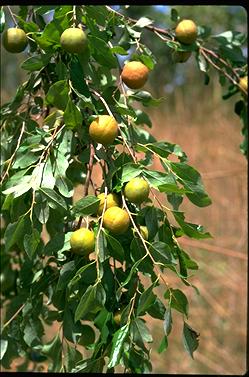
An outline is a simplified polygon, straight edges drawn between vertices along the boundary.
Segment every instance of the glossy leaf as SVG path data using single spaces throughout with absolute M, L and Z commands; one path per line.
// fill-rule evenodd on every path
M 97 197 L 92 195 L 89 195 L 77 201 L 74 205 L 72 209 L 72 213 L 73 212 L 75 216 L 88 215 L 90 215 L 96 213 L 99 206 L 100 201 Z
M 115 367 L 119 362 L 123 352 L 123 346 L 129 331 L 129 323 L 127 323 L 127 324 L 120 328 L 114 335 L 112 342 L 112 346 L 108 367 L 109 368 Z
M 198 348 L 199 342 L 199 334 L 194 330 L 184 321 L 183 334 L 183 341 L 184 347 L 191 357 L 193 358 L 193 354 L 196 349 Z

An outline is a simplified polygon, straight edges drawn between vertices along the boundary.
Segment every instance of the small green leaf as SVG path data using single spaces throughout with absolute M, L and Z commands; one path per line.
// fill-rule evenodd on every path
M 212 238 L 211 234 L 208 232 L 204 232 L 204 230 L 202 226 L 191 223 L 185 222 L 185 217 L 183 212 L 177 211 L 172 211 L 172 213 L 183 231 L 186 235 L 192 238 L 199 239 Z
M 121 243 L 115 238 L 113 237 L 109 234 L 105 233 L 106 238 L 108 243 L 108 245 L 110 248 L 110 255 L 122 263 L 123 263 L 124 259 L 124 254 L 125 256 L 124 250 Z
M 0 360 L 2 360 L 2 357 L 3 359 L 5 353 L 6 353 L 8 346 L 8 340 L 4 339 L 1 339 L 1 343 L 0 354 Z
M 146 17 L 142 17 L 133 25 L 140 28 L 143 28 L 147 26 L 152 24 L 153 22 L 154 21 Z
M 53 362 L 49 369 L 50 372 L 59 372 L 61 371 L 62 359 L 62 344 L 60 339 L 60 335 L 58 332 L 57 335 L 48 343 L 44 345 L 43 346 L 41 352 L 46 355 L 51 359 L 53 360 Z
M 143 292 L 139 298 L 137 310 L 137 315 L 141 315 L 145 313 L 150 306 L 155 302 L 156 298 L 155 294 L 153 293 L 153 289 L 155 285 L 156 284 L 152 284 L 148 289 Z
M 54 209 L 58 209 L 59 208 L 63 210 L 67 210 L 67 206 L 66 203 L 62 197 L 53 190 L 48 188 L 40 188 L 40 191 L 47 197 L 49 206 Z
M 168 265 L 177 264 L 177 263 L 172 254 L 171 251 L 170 247 L 166 243 L 159 241 L 154 241 L 151 245 L 150 247 L 152 255 L 156 262 L 159 262 L 163 264 L 164 265 Z
M 41 55 L 33 56 L 24 61 L 21 65 L 21 68 L 25 70 L 32 71 L 37 71 L 43 68 L 49 63 L 51 56 L 51 54 L 45 54 Z
M 24 239 L 24 248 L 26 252 L 30 259 L 32 259 L 35 252 L 40 242 L 40 233 L 37 229 L 33 229 L 32 233 L 30 234 L 25 234 Z
M 69 88 L 67 80 L 62 80 L 57 82 L 50 87 L 46 96 L 46 103 L 49 104 L 53 105 L 59 109 L 64 110 L 66 109 L 68 102 L 68 98 Z
M 4 7 L 1 7 L 0 14 L 0 33 L 2 33 L 5 27 L 5 14 L 3 8 Z
M 83 319 L 86 314 L 91 311 L 91 309 L 95 306 L 96 292 L 96 286 L 94 286 L 90 285 L 87 289 L 86 291 L 81 298 L 79 303 L 76 309 L 75 314 L 75 319 L 74 317 L 75 322 L 79 320 L 79 319 Z
M 112 368 L 119 364 L 120 359 L 124 350 L 124 343 L 129 331 L 129 323 L 127 323 L 127 324 L 120 328 L 114 335 L 112 342 L 112 346 L 111 353 L 108 365 L 108 368 Z
M 167 290 L 164 296 L 165 298 L 170 300 L 170 307 L 171 307 L 180 312 L 184 314 L 185 314 L 186 317 L 188 317 L 188 310 L 189 306 L 187 298 L 183 292 L 181 290 L 177 289 L 170 289 L 172 290 Z
M 64 114 L 64 120 L 67 127 L 72 129 L 78 126 L 81 126 L 83 121 L 83 118 L 79 109 L 73 102 L 69 97 L 68 101 Z
M 165 312 L 163 325 L 164 327 L 165 334 L 168 336 L 170 333 L 172 329 L 172 318 L 171 307 L 169 306 L 166 310 Z
M 122 184 L 129 181 L 133 178 L 138 176 L 142 171 L 142 169 L 139 165 L 132 163 L 128 163 L 123 166 L 121 180 Z
M 91 195 L 89 195 L 79 200 L 73 205 L 72 210 L 75 216 L 87 215 L 91 215 L 96 213 L 99 206 L 100 199 L 96 198 L 98 197 Z
M 55 184 L 58 189 L 58 190 L 60 193 L 62 195 L 67 198 L 71 198 L 73 195 L 74 191 L 74 187 L 72 183 L 67 177 L 60 175 L 58 175 L 56 179 L 56 183 Z
M 183 341 L 184 347 L 191 357 L 193 358 L 193 352 L 198 348 L 199 342 L 199 334 L 194 330 L 184 321 L 183 334 Z
M 157 351 L 159 352 L 157 353 L 161 353 L 168 348 L 168 341 L 167 336 L 164 336 Z
M 180 17 L 176 9 L 172 8 L 171 11 L 171 20 L 174 22 L 178 22 L 180 18 Z

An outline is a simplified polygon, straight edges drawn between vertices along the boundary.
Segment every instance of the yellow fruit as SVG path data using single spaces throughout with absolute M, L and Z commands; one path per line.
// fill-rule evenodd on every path
M 78 28 L 68 28 L 61 34 L 60 41 L 61 45 L 67 52 L 74 53 L 80 53 L 84 51 L 86 49 L 87 45 L 87 37 L 83 30 L 82 30 Z
M 148 234 L 149 236 L 148 229 L 146 226 L 140 226 L 140 229 L 139 229 L 142 236 L 145 240 L 148 240 Z
M 121 77 L 123 81 L 129 88 L 134 89 L 139 89 L 143 87 L 148 78 L 149 70 L 144 64 L 138 61 L 133 61 L 129 62 L 125 65 L 121 74 Z
M 120 309 L 118 310 L 114 313 L 113 319 L 115 323 L 119 326 L 121 322 L 121 318 L 122 312 Z
M 3 34 L 3 45 L 5 49 L 9 52 L 14 53 L 19 53 L 25 50 L 26 47 L 28 43 L 28 39 L 25 32 L 21 29 L 17 28 L 8 28 Z
M 174 53 L 173 51 L 172 58 L 175 63 L 182 63 L 187 61 L 190 57 L 192 53 L 191 51 L 175 51 Z
M 116 193 L 111 193 L 107 195 L 106 204 L 106 210 L 109 208 L 117 206 L 119 206 L 119 199 Z M 100 200 L 98 211 L 98 214 L 101 215 L 103 211 L 105 199 L 105 193 L 102 193 L 97 196 Z
M 94 235 L 93 231 L 91 231 L 85 228 L 80 228 L 72 233 L 70 240 L 71 250 L 77 254 L 83 255 L 87 255 L 94 251 L 95 241 Z
M 100 115 L 90 124 L 89 131 L 90 137 L 95 141 L 104 145 L 108 145 L 113 143 L 115 138 L 118 134 L 118 124 L 114 117 L 107 115 Z
M 185 44 L 190 44 L 194 43 L 197 37 L 197 27 L 195 23 L 191 20 L 189 20 L 185 19 L 187 20 L 182 20 L 177 26 L 175 30 L 176 39 L 182 43 Z
M 243 76 L 245 77 L 241 77 L 239 81 L 239 87 L 243 90 L 247 92 L 248 92 L 248 76 Z
M 95 333 L 92 327 L 87 325 L 82 325 L 82 334 L 80 338 L 79 343 L 84 346 L 87 346 L 94 343 L 95 339 Z
M 131 202 L 136 204 L 140 204 L 146 200 L 148 198 L 149 194 L 149 186 L 147 182 L 142 178 L 137 177 L 132 179 L 126 184 L 126 185 L 124 189 L 124 193 L 127 199 Z
M 111 207 L 106 210 L 106 211 L 103 218 L 103 223 L 104 227 L 108 229 L 111 233 L 116 234 L 121 234 L 125 232 L 128 228 L 130 224 L 130 219 L 128 214 L 125 210 L 120 208 L 121 207 Z

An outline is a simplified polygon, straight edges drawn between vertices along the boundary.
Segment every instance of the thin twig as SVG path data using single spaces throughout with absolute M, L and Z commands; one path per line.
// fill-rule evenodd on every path
M 8 5 L 7 8 L 14 23 L 17 28 L 18 26 L 18 25 L 14 17 L 14 14 L 12 12 L 10 7 Z
M 3 326 L 2 329 L 3 332 L 3 329 L 7 327 L 17 316 L 22 309 L 24 308 L 25 304 L 25 302 L 15 313 Z

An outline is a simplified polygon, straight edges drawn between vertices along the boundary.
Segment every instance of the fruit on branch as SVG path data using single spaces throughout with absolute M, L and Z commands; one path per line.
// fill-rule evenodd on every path
M 61 34 L 60 41 L 62 48 L 66 50 L 67 52 L 72 53 L 79 53 L 84 52 L 87 46 L 87 37 L 84 31 L 79 28 L 68 28 Z
M 180 42 L 184 44 L 191 44 L 195 42 L 197 37 L 197 27 L 195 23 L 191 20 L 185 19 L 186 20 L 182 20 L 177 26 L 175 30 L 176 39 Z
M 172 54 L 172 60 L 176 63 L 182 63 L 187 61 L 190 57 L 192 53 L 191 51 L 174 51 Z
M 116 325 L 120 326 L 121 320 L 122 310 L 120 307 L 115 313 L 114 311 L 113 318 L 113 319 L 116 324 Z
M 106 210 L 109 208 L 117 206 L 119 206 L 119 200 L 118 195 L 114 193 L 111 193 L 107 195 L 106 202 Z M 98 210 L 98 214 L 101 215 L 103 211 L 105 199 L 105 193 L 102 193 L 97 196 L 100 201 Z
M 122 80 L 129 88 L 134 89 L 139 89 L 143 87 L 146 82 L 148 78 L 149 70 L 144 64 L 138 61 L 133 61 L 126 63 L 122 71 L 121 76 Z
M 3 45 L 5 49 L 9 52 L 14 53 L 19 53 L 25 50 L 26 47 L 28 43 L 28 39 L 25 32 L 22 29 L 18 28 L 8 28 L 3 34 Z
M 118 134 L 118 124 L 114 117 L 107 115 L 99 115 L 90 125 L 89 130 L 89 134 L 92 139 L 98 143 L 100 143 L 106 146 L 111 144 L 115 141 L 114 140 Z
M 114 234 L 121 234 L 125 233 L 128 228 L 130 224 L 130 219 L 128 214 L 126 210 L 122 209 L 119 207 L 109 207 L 105 212 L 103 219 L 103 223 L 104 227 Z
M 87 325 L 82 325 L 81 329 L 82 333 L 81 338 L 80 336 L 79 344 L 85 346 L 87 346 L 94 343 L 95 339 L 95 333 L 92 327 Z
M 125 187 L 124 190 L 125 197 L 132 203 L 136 204 L 140 204 L 146 200 L 148 198 L 149 194 L 149 187 L 148 183 L 144 179 L 139 177 L 135 177 L 128 182 Z
M 244 91 L 248 92 L 248 76 L 243 76 L 245 77 L 241 77 L 239 81 L 239 87 Z
M 145 240 L 148 240 L 149 233 L 148 232 L 148 228 L 145 226 L 140 226 L 139 229 L 142 236 Z
M 94 251 L 95 241 L 94 233 L 88 229 L 84 228 L 80 228 L 72 233 L 70 240 L 70 244 L 72 251 L 76 253 L 76 254 L 85 255 L 85 256 L 89 254 Z

